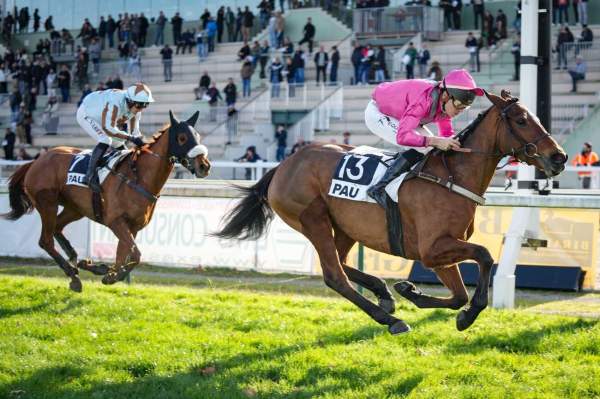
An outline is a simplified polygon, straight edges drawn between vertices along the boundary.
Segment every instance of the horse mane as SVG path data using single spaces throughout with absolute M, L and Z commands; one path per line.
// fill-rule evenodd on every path
M 155 132 L 147 142 L 148 145 L 151 145 L 157 142 L 160 138 L 170 127 L 170 123 L 165 123 L 164 125 Z

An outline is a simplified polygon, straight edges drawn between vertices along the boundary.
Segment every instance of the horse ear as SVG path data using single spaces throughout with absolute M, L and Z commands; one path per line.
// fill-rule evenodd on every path
M 179 123 L 179 122 L 174 116 L 171 110 L 169 110 L 169 114 L 171 126 L 173 126 Z
M 196 123 L 199 116 L 199 111 L 197 111 L 186 121 L 188 125 L 193 126 L 191 127 L 195 126 Z
M 509 90 L 502 89 L 501 92 L 501 97 L 506 100 L 510 100 L 512 98 L 511 93 Z
M 505 103 L 505 100 L 501 97 L 487 91 L 485 91 L 485 94 L 488 99 L 496 106 L 500 108 L 503 108 Z

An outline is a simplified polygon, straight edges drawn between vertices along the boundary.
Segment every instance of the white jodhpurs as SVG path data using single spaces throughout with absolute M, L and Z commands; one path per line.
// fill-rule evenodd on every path
M 103 143 L 113 147 L 117 148 L 123 145 L 124 141 L 110 137 L 103 130 L 99 122 L 86 115 L 85 111 L 81 105 L 77 112 L 77 120 L 79 124 L 87 134 L 91 136 L 95 140 L 99 143 Z
M 399 147 L 406 149 L 414 147 L 405 147 L 397 144 L 396 137 L 399 125 L 399 121 L 392 117 L 386 115 L 380 112 L 375 101 L 370 99 L 365 111 L 365 122 L 370 131 L 385 141 Z M 418 133 L 424 136 L 430 136 L 434 135 L 427 129 L 422 127 L 417 129 L 416 129 Z M 424 147 L 416 147 L 415 150 L 424 153 L 429 151 L 431 149 Z

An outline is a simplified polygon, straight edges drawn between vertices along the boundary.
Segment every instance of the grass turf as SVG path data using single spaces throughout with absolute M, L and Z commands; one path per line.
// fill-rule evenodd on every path
M 392 336 L 344 299 L 293 294 L 135 284 L 106 287 L 87 280 L 82 294 L 74 294 L 67 289 L 65 279 L 2 275 L 0 279 L 0 398 L 310 398 L 389 398 L 393 397 L 438 398 L 589 398 L 600 396 L 600 320 L 518 311 L 485 310 L 472 328 L 461 333 L 454 329 L 454 311 L 421 310 L 401 301 L 397 314 L 411 324 L 415 331 L 401 336 Z

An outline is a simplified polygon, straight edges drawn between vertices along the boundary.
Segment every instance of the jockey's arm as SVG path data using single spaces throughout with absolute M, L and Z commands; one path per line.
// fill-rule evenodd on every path
M 445 118 L 436 122 L 438 127 L 439 136 L 444 137 L 452 137 L 455 133 L 453 128 L 451 119 L 449 118 Z
M 420 118 L 414 115 L 407 113 L 404 117 L 399 120 L 399 124 L 398 129 L 396 135 L 396 141 L 399 145 L 403 146 L 418 147 L 424 147 L 427 145 L 425 137 L 419 134 L 416 130 L 420 124 Z
M 129 140 L 130 136 L 127 132 L 120 130 L 116 125 L 118 114 L 118 107 L 114 104 L 109 111 L 110 104 L 108 102 L 104 108 L 102 114 L 102 119 L 101 123 L 103 132 L 109 136 L 112 137 L 118 138 L 122 140 Z
M 131 136 L 135 137 L 139 137 L 143 136 L 139 127 L 140 123 L 141 116 L 141 112 L 138 112 L 131 118 L 130 123 L 132 127 L 132 129 L 130 129 L 131 133 Z

